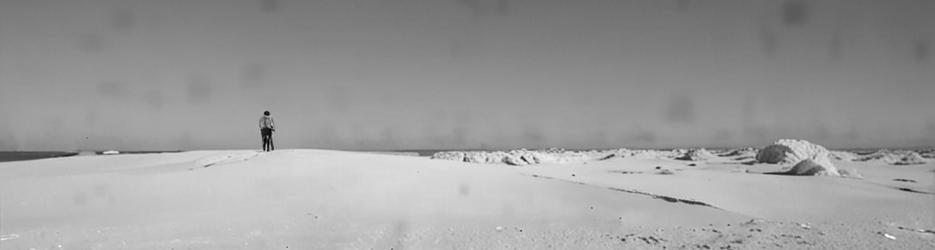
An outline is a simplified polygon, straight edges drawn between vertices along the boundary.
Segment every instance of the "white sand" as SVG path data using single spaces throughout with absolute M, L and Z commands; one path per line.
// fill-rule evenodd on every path
M 406 156 L 319 150 L 282 150 L 269 153 L 250 151 L 207 151 L 137 155 L 86 156 L 0 163 L 0 249 L 226 249 L 492 249 L 509 248 L 532 249 L 706 248 L 759 249 L 809 248 L 816 249 L 922 249 L 935 247 L 935 234 L 915 230 L 935 230 L 935 163 L 901 166 L 872 162 L 833 161 L 836 166 L 859 170 L 866 179 L 761 174 L 787 169 L 790 165 L 742 164 L 738 161 L 692 162 L 650 157 L 610 158 L 606 160 L 525 166 L 467 163 Z M 664 170 L 672 171 L 671 175 L 658 174 Z

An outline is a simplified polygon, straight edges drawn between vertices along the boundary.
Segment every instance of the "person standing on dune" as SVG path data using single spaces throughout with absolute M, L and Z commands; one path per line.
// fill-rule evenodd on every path
M 261 132 L 262 143 L 264 151 L 273 151 L 274 149 L 272 137 L 272 132 L 275 131 L 275 124 L 273 119 L 270 115 L 270 111 L 265 111 L 263 116 L 259 119 L 259 125 Z

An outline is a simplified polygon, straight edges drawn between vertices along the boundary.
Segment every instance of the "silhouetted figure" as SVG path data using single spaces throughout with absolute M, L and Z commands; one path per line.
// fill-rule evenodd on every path
M 265 111 L 263 116 L 259 120 L 259 125 L 261 133 L 262 143 L 264 151 L 273 151 L 274 149 L 272 137 L 272 132 L 275 131 L 275 124 L 273 119 L 270 115 L 270 111 Z

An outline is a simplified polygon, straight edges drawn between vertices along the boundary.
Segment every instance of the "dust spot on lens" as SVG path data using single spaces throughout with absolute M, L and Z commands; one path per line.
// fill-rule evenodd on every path
M 684 95 L 675 95 L 670 98 L 666 114 L 668 118 L 668 122 L 673 123 L 677 123 L 681 124 L 694 122 L 695 118 L 694 113 L 694 103 L 690 96 Z
M 458 191 L 461 196 L 469 196 L 471 191 L 469 185 L 464 183 L 461 183 L 458 188 Z
M 260 0 L 259 6 L 261 11 L 266 12 L 275 12 L 279 10 L 280 10 L 280 1 L 278 0 Z
M 787 26 L 799 26 L 803 25 L 808 21 L 809 15 L 809 6 L 804 1 L 798 0 L 791 0 L 785 2 L 782 6 L 782 17 L 783 23 Z
M 249 87 L 254 86 L 258 86 L 262 85 L 267 75 L 268 70 L 267 67 L 262 64 L 254 63 L 250 63 L 242 66 L 240 70 L 240 75 L 241 81 L 243 85 Z
M 78 50 L 91 53 L 104 51 L 106 48 L 106 40 L 104 36 L 100 34 L 96 33 L 82 33 L 84 34 L 79 34 L 75 40 L 75 45 Z
M 83 206 L 87 204 L 88 202 L 88 197 L 82 192 L 78 192 L 74 194 L 72 198 L 73 202 L 73 204 L 79 206 Z
M 927 63 L 929 60 L 931 51 L 930 50 L 930 42 L 925 39 L 919 39 L 914 42 L 913 47 L 913 53 L 915 61 L 919 63 Z
M 207 77 L 202 75 L 191 75 L 188 80 L 187 88 L 188 102 L 192 104 L 200 104 L 208 102 L 211 96 L 212 92 L 211 80 Z
M 110 20 L 110 24 L 111 28 L 114 32 L 118 32 L 123 33 L 130 32 L 136 25 L 136 17 L 132 11 L 126 10 L 115 10 L 111 15 Z
M 109 193 L 109 186 L 105 184 L 98 184 L 94 186 L 93 190 L 95 195 L 98 196 L 104 196 Z
M 111 98 L 125 98 L 128 94 L 128 90 L 126 86 L 127 84 L 122 82 L 112 81 L 103 82 L 98 84 L 96 88 L 98 94 L 104 97 Z
M 143 99 L 145 103 L 149 108 L 156 109 L 161 109 L 164 103 L 164 97 L 162 93 L 160 91 L 156 90 L 152 90 L 148 92 L 143 96 Z

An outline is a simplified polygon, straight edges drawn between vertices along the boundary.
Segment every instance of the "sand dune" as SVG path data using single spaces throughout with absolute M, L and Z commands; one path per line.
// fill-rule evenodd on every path
M 705 161 L 715 159 L 720 157 L 710 152 L 703 148 L 698 148 L 696 149 L 691 149 L 686 152 L 681 156 L 675 159 L 681 160 L 692 161 Z
M 759 151 L 756 157 L 758 162 L 767 163 L 773 163 L 794 164 L 809 159 L 824 164 L 828 162 L 830 157 L 830 152 L 822 146 L 803 140 L 787 139 L 783 139 L 777 141 L 771 145 L 765 147 Z
M 857 154 L 853 152 L 843 151 L 831 151 L 831 155 L 832 159 L 844 161 L 853 161 L 855 158 L 856 160 L 858 156 Z
M 921 249 L 935 247 L 935 234 L 924 231 L 935 229 L 932 199 L 935 191 L 934 164 L 899 166 L 869 162 L 834 161 L 836 165 L 860 170 L 865 179 L 764 175 L 791 167 L 784 164 L 745 164 L 732 160 L 686 162 L 678 159 L 674 152 L 614 150 L 598 153 L 562 153 L 574 161 L 543 157 L 535 165 L 479 164 L 406 156 L 321 150 L 284 150 L 267 153 L 244 150 L 73 157 L 0 163 L 0 249 L 200 249 L 497 249 L 501 248 L 548 249 L 688 248 L 775 249 L 801 248 L 822 249 Z
M 500 163 L 518 166 L 525 165 L 531 165 L 547 163 L 578 163 L 603 158 L 613 153 L 609 151 L 567 151 L 563 149 L 533 150 L 519 149 L 518 150 L 502 151 L 446 151 L 433 154 L 431 158 L 436 159 L 449 160 L 472 163 L 501 164 Z
M 895 165 L 915 165 L 924 164 L 928 161 L 917 152 L 906 150 L 894 150 L 882 149 L 872 153 L 864 155 L 858 155 L 852 161 L 869 162 L 880 162 Z
M 927 149 L 925 150 L 919 150 L 919 152 L 917 153 L 921 154 L 919 155 L 926 159 L 935 159 L 935 149 Z

